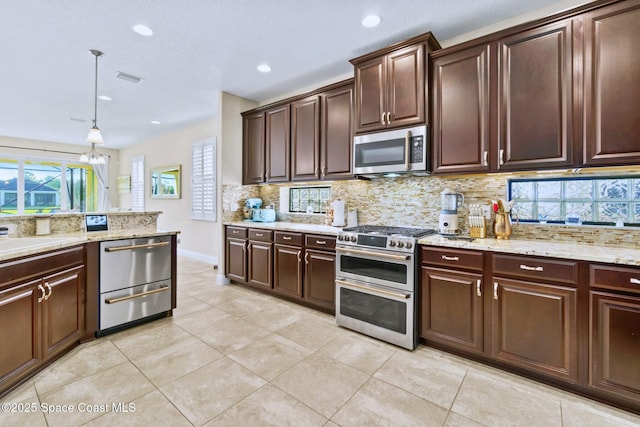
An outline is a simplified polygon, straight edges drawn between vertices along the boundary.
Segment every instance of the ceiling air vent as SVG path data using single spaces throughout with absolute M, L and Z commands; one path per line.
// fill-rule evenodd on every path
M 142 77 L 140 77 L 119 71 L 118 73 L 117 71 L 116 77 L 124 80 L 133 83 L 137 84 L 144 80 Z

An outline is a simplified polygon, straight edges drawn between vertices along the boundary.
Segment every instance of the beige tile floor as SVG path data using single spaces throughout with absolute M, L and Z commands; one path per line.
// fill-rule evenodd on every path
M 640 417 L 623 411 L 423 346 L 411 352 L 375 340 L 336 326 L 332 316 L 237 286 L 215 286 L 215 272 L 210 266 L 181 257 L 178 268 L 178 308 L 172 317 L 153 322 L 81 345 L 3 399 L 2 403 L 20 403 L 20 408 L 37 409 L 30 412 L 13 413 L 0 412 L 0 426 L 289 426 L 639 426 Z

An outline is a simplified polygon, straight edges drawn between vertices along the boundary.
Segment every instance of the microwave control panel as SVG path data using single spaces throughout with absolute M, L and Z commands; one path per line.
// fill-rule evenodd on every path
M 424 136 L 420 135 L 418 136 L 414 136 L 411 138 L 410 151 L 410 155 L 411 163 L 421 163 L 424 159 Z

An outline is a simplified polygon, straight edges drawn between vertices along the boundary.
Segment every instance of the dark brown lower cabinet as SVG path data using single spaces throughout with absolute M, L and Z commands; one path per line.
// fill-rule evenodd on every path
M 270 289 L 273 287 L 272 278 L 273 252 L 273 244 L 269 242 L 253 241 L 249 241 L 247 249 L 248 253 L 248 284 L 254 286 L 261 288 L 266 288 Z
M 305 256 L 305 270 L 304 293 L 304 299 L 313 304 L 327 309 L 333 312 L 335 308 L 335 252 L 323 251 L 312 249 L 306 249 Z
M 576 312 L 577 290 L 573 288 L 495 277 L 493 281 L 492 325 L 492 357 L 504 362 L 575 383 L 578 378 L 577 317 Z
M 76 344 L 82 339 L 85 329 L 85 287 L 84 248 L 79 246 L 54 252 L 36 255 L 31 258 L 13 260 L 0 264 L 0 326 L 0 369 L 0 395 Z
M 303 264 L 302 257 L 303 251 L 302 247 L 274 244 L 274 278 L 273 283 L 275 292 L 297 298 L 302 298 L 303 280 Z
M 605 292 L 590 291 L 590 363 L 589 386 L 595 389 L 627 399 L 640 406 L 640 296 L 628 296 Z
M 483 309 L 482 286 L 482 274 L 426 267 L 422 266 L 421 271 L 421 282 L 420 295 L 422 308 L 420 319 L 420 336 L 434 342 L 451 346 L 463 350 L 479 353 L 483 351 Z
M 247 280 L 247 243 L 246 239 L 239 239 L 226 237 L 226 245 L 225 270 L 228 278 L 245 283 Z

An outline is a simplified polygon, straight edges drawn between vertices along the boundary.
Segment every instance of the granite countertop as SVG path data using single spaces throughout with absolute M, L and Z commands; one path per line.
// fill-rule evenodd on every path
M 477 250 L 517 254 L 550 257 L 619 264 L 634 266 L 640 266 L 640 249 L 608 247 L 581 243 L 559 242 L 536 240 L 521 240 L 517 239 L 499 240 L 493 238 L 477 239 L 471 242 L 463 240 L 451 240 L 439 235 L 433 235 L 420 239 L 418 243 L 424 245 Z
M 145 237 L 149 237 L 178 234 L 180 231 L 153 230 L 145 229 L 130 229 L 128 230 L 119 230 L 100 232 L 84 232 L 53 234 L 44 236 L 12 237 L 0 239 L 0 261 L 10 260 L 11 259 L 35 254 L 52 250 L 60 249 L 90 242 Z
M 342 227 L 337 227 L 326 225 L 299 223 L 287 222 L 283 221 L 267 222 L 239 221 L 235 221 L 231 222 L 225 222 L 224 225 L 245 227 L 248 228 L 255 228 L 279 231 L 288 231 L 308 233 L 320 233 L 335 236 L 342 231 Z

